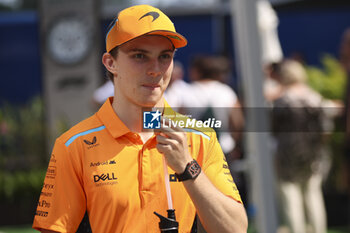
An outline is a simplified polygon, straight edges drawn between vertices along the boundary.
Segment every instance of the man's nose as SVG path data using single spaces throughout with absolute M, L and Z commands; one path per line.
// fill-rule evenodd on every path
M 147 72 L 148 75 L 155 78 L 156 77 L 158 77 L 161 73 L 161 68 L 158 60 L 156 59 L 154 59 L 151 63 Z

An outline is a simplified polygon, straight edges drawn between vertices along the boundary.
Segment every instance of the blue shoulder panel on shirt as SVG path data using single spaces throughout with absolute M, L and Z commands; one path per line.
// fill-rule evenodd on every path
M 207 139 L 210 140 L 210 137 L 202 132 L 200 131 L 198 131 L 194 129 L 190 128 L 183 128 L 183 130 L 187 132 L 191 132 L 202 136 Z
M 106 128 L 104 125 L 93 129 L 92 129 L 79 133 L 71 137 L 65 144 L 66 148 L 67 147 L 76 139 L 81 136 L 89 134 L 95 132 L 105 129 Z

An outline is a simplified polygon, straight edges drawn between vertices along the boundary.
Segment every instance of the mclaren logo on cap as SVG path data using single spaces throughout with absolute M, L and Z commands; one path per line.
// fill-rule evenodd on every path
M 138 19 L 140 20 L 145 17 L 150 16 L 154 17 L 153 18 L 152 23 L 154 21 L 160 16 L 158 12 L 152 11 L 150 12 L 149 12 L 145 14 L 141 17 Z

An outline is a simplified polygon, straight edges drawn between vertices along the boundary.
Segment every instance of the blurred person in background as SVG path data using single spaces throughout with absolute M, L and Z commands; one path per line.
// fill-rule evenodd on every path
M 307 75 L 303 66 L 298 62 L 294 60 L 286 60 L 281 63 L 279 79 L 282 89 L 280 96 L 274 100 L 272 120 L 273 130 L 277 145 L 275 159 L 278 182 L 281 200 L 281 207 L 286 218 L 286 222 L 292 233 L 303 233 L 308 232 L 307 227 L 309 222 L 313 233 L 326 233 L 327 229 L 327 223 L 325 207 L 322 190 L 322 182 L 326 177 L 330 168 L 330 158 L 328 150 L 325 144 L 325 136 L 323 132 L 329 120 L 331 120 L 324 107 L 331 106 L 328 101 L 324 100 L 321 95 L 310 88 L 306 83 Z M 304 216 L 307 216 L 307 222 Z
M 233 170 L 233 163 L 242 157 L 242 133 L 244 125 L 244 119 L 241 105 L 236 94 L 232 88 L 225 83 L 231 74 L 230 63 L 228 59 L 222 56 L 212 55 L 196 55 L 191 61 L 189 67 L 189 72 L 190 84 L 181 90 L 181 100 L 177 104 L 182 113 L 187 114 L 196 119 L 202 120 L 206 120 L 210 118 L 214 118 L 219 120 L 223 123 L 221 129 L 216 129 L 219 141 L 227 160 L 229 167 L 237 185 L 243 194 L 245 187 L 243 174 L 239 174 Z
M 168 102 L 170 106 L 175 106 L 172 108 L 176 111 L 181 112 L 181 108 L 178 108 L 182 106 L 183 106 L 183 102 L 185 97 L 182 93 L 187 93 L 191 90 L 187 89 L 191 86 L 185 81 L 184 82 L 185 73 L 183 65 L 180 61 L 174 61 L 174 66 L 170 82 L 168 87 L 164 94 L 164 99 Z
M 110 80 L 106 80 L 105 83 L 95 90 L 93 94 L 92 99 L 93 105 L 99 108 L 109 97 L 114 96 L 114 86 L 112 81 Z
M 270 104 L 276 99 L 280 96 L 283 89 L 282 86 L 279 81 L 280 77 L 280 72 L 281 62 L 274 62 L 263 67 L 263 72 L 265 75 L 265 79 L 263 89 L 264 96 L 269 105 Z
M 228 59 L 222 56 L 208 55 L 196 55 L 190 63 L 189 73 L 189 77 L 191 81 L 190 85 L 183 94 L 183 102 L 181 107 L 185 108 L 192 117 L 199 119 L 206 119 L 209 117 L 213 117 L 222 121 L 223 128 L 218 133 L 218 138 L 225 154 L 230 154 L 233 150 L 241 141 L 241 135 L 244 125 L 244 120 L 240 102 L 235 92 L 226 82 L 231 73 L 230 63 Z
M 164 110 L 151 113 L 150 117 L 170 116 L 175 122 L 178 114 L 169 107 L 163 97 L 172 73 L 175 50 L 187 45 L 187 41 L 181 34 L 177 33 L 171 20 L 160 10 L 148 5 L 140 5 L 123 9 L 111 23 L 106 36 L 106 53 L 103 54 L 102 61 L 114 83 L 114 97 L 108 98 L 97 113 L 74 126 L 56 140 L 35 215 L 33 228 L 45 232 L 75 232 L 86 211 L 93 232 L 147 232 L 151 233 L 160 232 L 159 220 L 154 213 L 155 211 L 165 216 L 170 205 L 165 186 L 169 178 L 173 203 L 179 225 L 179 232 L 190 232 L 197 213 L 207 232 L 235 232 L 240 233 L 246 232 L 248 223 L 244 208 L 238 191 L 231 175 L 226 172 L 227 163 L 214 131 L 186 131 L 179 127 L 163 127 L 157 133 L 152 129 L 143 129 L 143 112 L 155 108 Z

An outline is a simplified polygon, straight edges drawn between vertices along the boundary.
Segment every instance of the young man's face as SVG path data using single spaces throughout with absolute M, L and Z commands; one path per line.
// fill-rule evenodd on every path
M 120 47 L 115 62 L 117 73 L 116 77 L 114 77 L 115 91 L 115 97 L 119 103 L 119 101 L 123 101 L 128 104 L 128 103 L 144 107 L 160 106 L 162 102 L 162 96 L 169 83 L 173 67 L 174 48 L 170 40 L 162 36 L 143 36 L 128 42 Z

